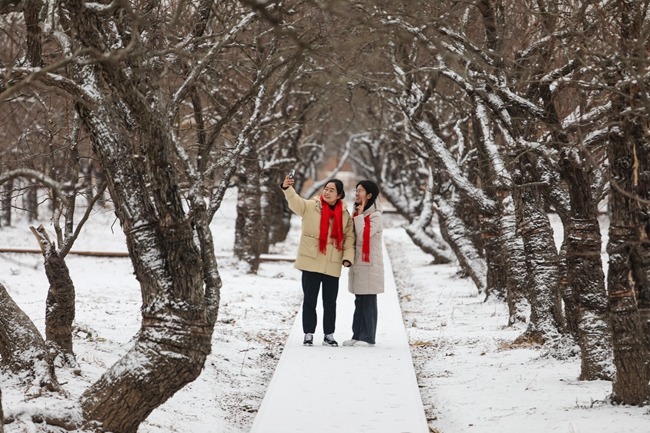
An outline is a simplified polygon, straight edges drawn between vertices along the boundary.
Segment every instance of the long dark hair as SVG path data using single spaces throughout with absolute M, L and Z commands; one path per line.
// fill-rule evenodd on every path
M 366 193 L 372 194 L 372 196 L 367 202 L 364 211 L 371 207 L 375 202 L 379 194 L 379 189 L 377 185 L 373 181 L 367 180 L 362 180 L 355 186 L 357 187 L 360 185 L 365 189 Z
M 341 195 L 340 199 L 342 200 L 346 197 L 345 196 L 344 186 L 342 181 L 338 179 L 329 179 L 324 185 L 324 187 L 328 184 L 333 182 L 337 191 L 337 196 Z

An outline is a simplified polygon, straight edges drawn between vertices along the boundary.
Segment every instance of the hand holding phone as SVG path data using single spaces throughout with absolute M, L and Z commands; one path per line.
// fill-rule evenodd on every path
M 294 184 L 295 180 L 294 181 L 295 170 L 291 169 L 289 173 L 285 178 L 284 182 L 282 184 L 282 188 L 285 189 Z

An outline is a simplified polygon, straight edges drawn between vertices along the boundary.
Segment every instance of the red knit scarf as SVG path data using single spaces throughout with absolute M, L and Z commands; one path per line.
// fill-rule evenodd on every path
M 329 222 L 333 217 L 331 237 L 338 251 L 341 251 L 343 246 L 343 219 L 342 204 L 341 200 L 337 200 L 333 211 L 330 206 L 330 205 L 325 202 L 321 195 L 321 215 L 319 241 L 319 252 L 322 254 L 326 254 L 328 241 L 327 237 L 329 229 Z
M 362 249 L 362 261 L 369 263 L 370 261 L 370 233 L 371 229 L 370 222 L 370 215 L 366 215 L 364 219 L 364 227 Z M 354 215 L 355 218 L 358 214 L 356 211 Z

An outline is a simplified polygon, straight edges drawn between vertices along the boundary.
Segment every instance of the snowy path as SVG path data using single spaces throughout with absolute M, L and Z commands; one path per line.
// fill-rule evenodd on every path
M 373 347 L 342 347 L 334 348 L 322 346 L 322 307 L 318 306 L 319 322 L 313 347 L 302 347 L 301 313 L 299 313 L 251 430 L 252 433 L 334 432 L 413 433 L 426 433 L 428 429 L 417 384 L 388 254 L 384 247 L 386 282 L 385 293 L 378 296 L 379 317 L 377 335 L 377 345 Z M 355 297 L 347 291 L 347 270 L 341 277 L 337 306 L 337 325 L 335 336 L 340 344 L 351 336 L 351 326 Z

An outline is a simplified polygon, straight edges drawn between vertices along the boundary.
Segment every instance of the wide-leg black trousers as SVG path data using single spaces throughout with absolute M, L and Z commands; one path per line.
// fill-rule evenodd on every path
M 375 344 L 376 331 L 378 318 L 377 299 L 377 294 L 369 294 L 367 295 L 355 295 L 355 311 L 353 317 L 353 322 L 352 326 L 353 334 L 352 339 L 357 340 L 364 341 L 370 344 Z
M 336 302 L 338 294 L 339 282 L 339 278 L 320 273 L 307 271 L 303 271 L 302 276 L 302 285 L 304 296 L 302 317 L 303 333 L 314 333 L 317 325 L 317 314 L 316 310 L 319 291 L 322 284 L 323 318 L 323 330 L 324 334 L 332 334 L 335 332 L 336 310 Z

